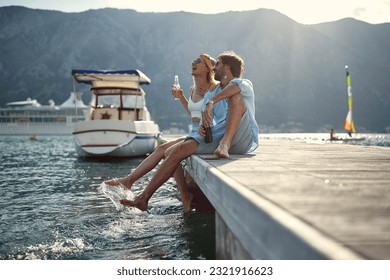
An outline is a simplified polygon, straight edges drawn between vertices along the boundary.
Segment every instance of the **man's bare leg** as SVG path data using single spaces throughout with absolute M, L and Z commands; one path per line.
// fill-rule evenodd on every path
M 145 160 L 141 162 L 141 164 L 137 166 L 135 170 L 125 177 L 121 178 L 116 178 L 109 180 L 105 181 L 104 183 L 111 186 L 122 186 L 126 188 L 130 189 L 135 182 L 137 180 L 155 168 L 158 164 L 164 157 L 164 154 L 167 149 L 178 143 L 182 142 L 185 138 L 180 138 L 175 140 L 159 145 Z
M 166 154 L 166 158 L 159 167 L 149 183 L 140 195 L 136 196 L 136 197 L 133 201 L 124 199 L 120 200 L 120 203 L 127 206 L 135 207 L 143 211 L 146 211 L 148 207 L 148 202 L 151 197 L 157 189 L 171 177 L 172 177 L 174 173 L 180 164 L 182 160 L 195 153 L 198 146 L 198 144 L 195 140 L 191 139 L 180 143 L 174 146 L 167 150 Z
M 241 94 L 236 94 L 229 98 L 227 120 L 225 133 L 219 144 L 218 148 L 214 152 L 215 155 L 221 158 L 229 158 L 229 154 L 228 152 L 230 148 L 233 139 L 239 125 L 242 117 L 246 111 L 246 107 L 243 101 Z
M 191 205 L 193 197 L 193 194 L 190 192 L 188 190 L 184 175 L 184 172 L 181 164 L 180 163 L 178 167 L 175 171 L 173 175 L 177 184 L 179 190 L 183 208 L 184 213 L 189 213 L 192 209 Z

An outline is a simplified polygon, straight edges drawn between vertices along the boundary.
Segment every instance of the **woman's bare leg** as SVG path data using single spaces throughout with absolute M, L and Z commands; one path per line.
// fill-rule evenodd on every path
M 180 138 L 173 140 L 160 145 L 143 161 L 137 166 L 135 170 L 125 177 L 121 178 L 116 178 L 109 180 L 105 181 L 104 183 L 111 186 L 115 186 L 122 185 L 127 188 L 130 189 L 135 182 L 137 180 L 155 168 L 164 156 L 165 151 L 169 148 L 178 143 L 182 142 L 185 138 Z
M 199 144 L 195 140 L 191 139 L 180 143 L 174 146 L 167 150 L 166 154 L 166 158 L 161 164 L 154 175 L 151 180 L 142 193 L 136 196 L 134 200 L 128 200 L 124 199 L 120 200 L 120 203 L 127 206 L 135 207 L 143 211 L 147 210 L 149 200 L 156 190 L 170 178 L 174 173 L 179 166 L 182 160 L 195 153 Z

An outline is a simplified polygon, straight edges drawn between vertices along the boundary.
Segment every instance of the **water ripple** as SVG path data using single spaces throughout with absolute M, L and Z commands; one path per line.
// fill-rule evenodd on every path
M 108 178 L 124 176 L 144 159 L 126 159 L 113 161 L 95 160 L 83 160 L 77 157 L 71 137 L 58 137 L 40 136 L 37 141 L 29 141 L 28 137 L 0 136 L 0 198 L 0 259 L 194 259 L 207 257 L 213 259 L 213 250 L 208 243 L 202 247 L 194 246 L 193 232 L 197 231 L 198 224 L 191 222 L 183 216 L 180 202 L 177 197 L 178 193 L 173 180 L 170 180 L 159 189 L 150 201 L 149 213 L 130 208 L 125 208 L 118 203 L 120 198 L 132 198 L 134 193 L 118 188 L 114 189 L 102 185 L 102 181 Z M 136 183 L 132 189 L 135 193 L 139 192 L 148 181 L 147 177 Z M 209 234 L 213 240 L 213 220 L 207 217 L 202 221 L 210 224 Z M 198 242 L 202 244 L 205 239 L 204 235 Z

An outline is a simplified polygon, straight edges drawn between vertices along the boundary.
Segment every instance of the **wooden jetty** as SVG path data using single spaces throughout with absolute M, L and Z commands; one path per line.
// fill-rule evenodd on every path
M 378 147 L 370 147 L 342 144 L 321 144 L 284 140 L 261 139 L 260 146 L 253 155 L 232 156 L 230 160 L 219 160 L 212 156 L 191 156 L 187 161 L 186 169 L 196 183 L 214 207 L 216 215 L 216 259 L 223 259 L 349 259 L 390 259 L 390 148 Z

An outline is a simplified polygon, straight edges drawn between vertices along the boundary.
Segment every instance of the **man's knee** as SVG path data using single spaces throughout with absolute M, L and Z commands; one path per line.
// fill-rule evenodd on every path
M 239 111 L 243 113 L 246 111 L 246 107 L 242 97 L 241 94 L 235 94 L 229 98 L 229 104 L 228 102 L 229 110 L 232 112 L 239 112 Z

